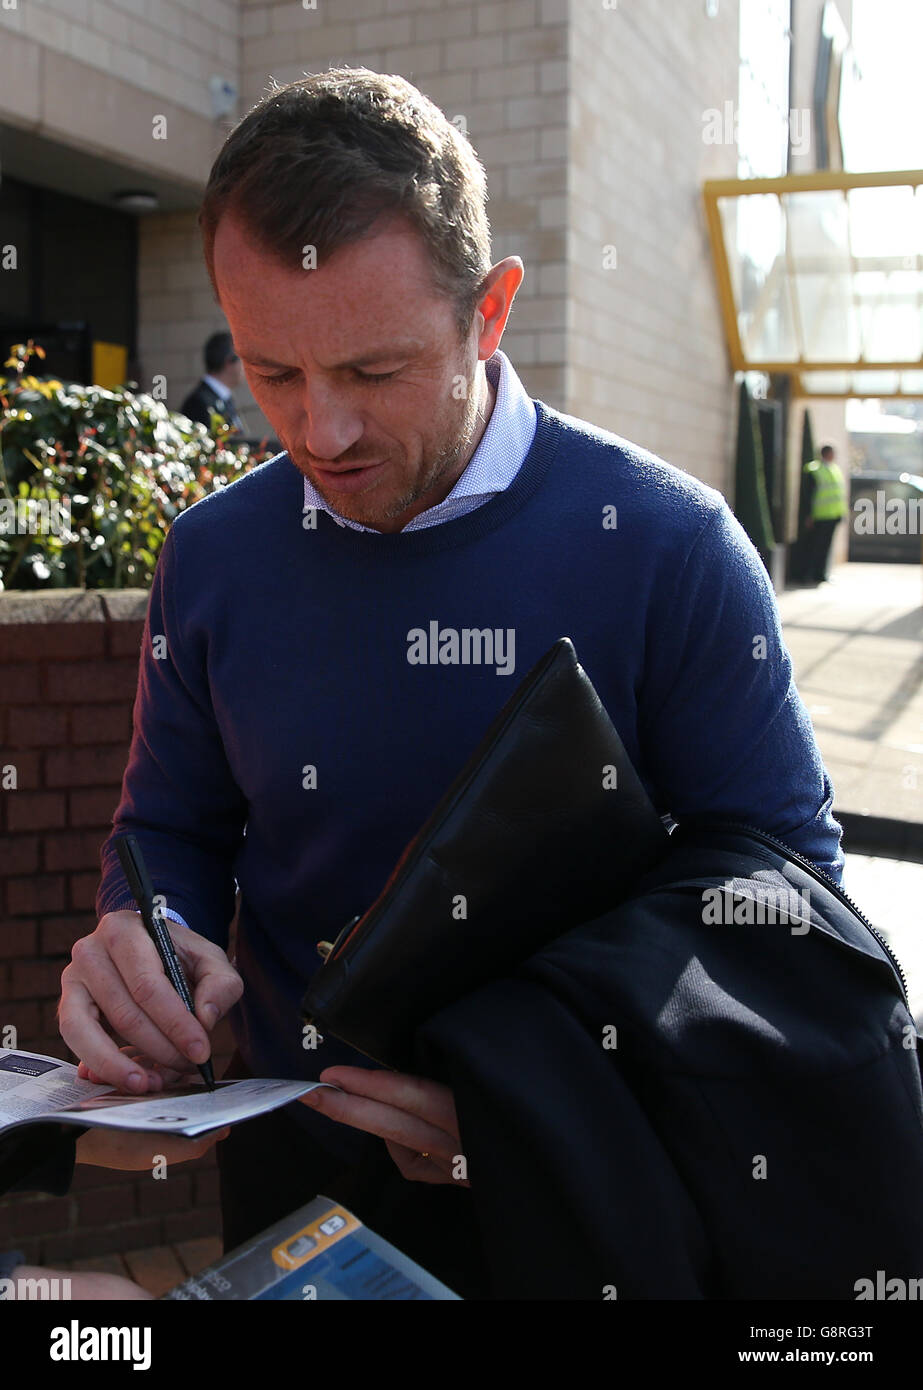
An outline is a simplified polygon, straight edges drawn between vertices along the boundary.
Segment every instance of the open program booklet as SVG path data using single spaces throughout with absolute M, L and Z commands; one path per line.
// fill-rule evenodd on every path
M 228 1254 L 208 1268 L 161 1296 L 166 1300 L 201 1301 L 251 1300 L 291 1301 L 354 1300 L 377 1301 L 458 1300 L 459 1296 L 396 1248 L 363 1225 L 347 1208 L 324 1196 L 319 1196 Z
M 260 1115 L 286 1105 L 324 1083 L 265 1079 L 217 1081 L 215 1091 L 209 1091 L 201 1080 L 143 1095 L 125 1095 L 106 1085 L 90 1083 L 78 1077 L 77 1068 L 66 1061 L 27 1052 L 0 1048 L 0 1137 L 12 1129 L 34 1123 L 56 1122 L 84 1127 L 164 1132 L 193 1137 Z

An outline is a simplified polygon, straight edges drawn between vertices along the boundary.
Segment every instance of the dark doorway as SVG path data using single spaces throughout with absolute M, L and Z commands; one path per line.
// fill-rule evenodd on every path
M 0 348 L 4 361 L 12 344 L 32 338 L 46 349 L 45 361 L 31 363 L 33 371 L 88 383 L 92 372 L 92 345 L 94 341 L 123 346 L 130 362 L 137 356 L 137 222 L 126 213 L 6 177 L 0 186 L 0 248 L 15 247 L 16 267 L 0 270 Z

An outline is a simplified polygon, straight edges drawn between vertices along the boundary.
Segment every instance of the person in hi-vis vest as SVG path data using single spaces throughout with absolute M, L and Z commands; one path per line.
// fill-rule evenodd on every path
M 833 539 L 836 527 L 846 514 L 846 495 L 843 474 L 834 460 L 834 449 L 829 444 L 821 449 L 820 459 L 815 459 L 805 465 L 805 472 L 809 478 L 811 490 L 806 526 L 806 578 L 809 583 L 818 584 L 829 581 L 828 572 Z

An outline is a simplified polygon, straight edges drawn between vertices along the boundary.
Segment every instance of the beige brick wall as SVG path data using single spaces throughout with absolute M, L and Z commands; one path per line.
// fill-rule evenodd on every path
M 444 3 L 438 0 L 319 0 L 314 11 L 293 0 L 266 3 L 226 0 L 30 0 L 13 11 L 0 10 L 10 68 L 25 77 L 0 104 L 0 116 L 124 163 L 126 170 L 159 170 L 196 189 L 201 188 L 224 133 L 211 116 L 208 79 L 213 72 L 239 80 L 241 115 L 261 96 L 271 76 L 283 82 L 341 61 L 404 74 L 455 119 L 459 118 L 488 169 L 494 260 L 516 252 L 526 261 L 526 277 L 503 340 L 532 394 L 564 407 L 566 195 L 568 88 L 566 6 L 561 0 L 504 0 L 500 3 Z M 139 356 L 143 378 L 167 375 L 170 405 L 177 405 L 198 374 L 201 341 L 224 324 L 210 294 L 191 212 L 146 216 L 140 220 Z M 151 139 L 152 115 L 166 113 L 169 133 L 165 142 Z M 246 418 L 263 423 L 252 404 Z
M 730 484 L 736 397 L 729 369 L 700 194 L 705 178 L 736 175 L 736 147 L 703 142 L 703 112 L 738 99 L 738 16 L 736 0 L 722 0 L 717 17 L 707 18 L 704 4 L 676 4 L 674 0 L 620 0 L 616 8 L 579 4 L 573 6 L 571 73 L 573 111 L 570 135 L 570 230 L 567 259 L 569 348 L 566 391 L 570 411 L 628 438 L 726 492 Z
M 229 327 L 212 293 L 204 263 L 195 213 L 182 212 L 144 217 L 139 228 L 139 353 L 142 389 L 151 391 L 153 376 L 166 376 L 168 408 L 178 410 L 185 396 L 203 374 L 202 349 L 209 334 Z M 244 380 L 233 395 L 243 414 L 248 434 L 255 436 L 271 432 L 269 424 L 257 408 Z
M 264 92 L 271 77 L 283 83 L 340 62 L 404 74 L 454 119 L 460 118 L 488 171 L 494 261 L 519 253 L 526 263 L 526 275 L 503 341 L 531 393 L 563 408 L 565 304 L 563 278 L 567 209 L 565 197 L 567 97 L 566 44 L 563 6 L 535 0 L 510 0 L 502 5 L 456 4 L 447 9 L 419 0 L 337 0 L 335 11 L 319 0 L 316 11 L 286 0 L 272 4 L 244 4 L 241 9 L 241 113 L 249 109 Z M 168 374 L 170 406 L 177 405 L 199 370 L 198 346 L 213 328 L 224 326 L 216 306 L 209 301 L 205 270 L 185 295 L 170 286 L 191 254 L 202 265 L 192 217 L 145 219 L 141 242 L 140 356 L 147 379 L 157 370 Z M 252 402 L 246 420 L 263 421 Z
M 14 9 L 0 8 L 0 27 L 37 42 L 49 54 L 64 54 L 103 74 L 113 75 L 184 110 L 212 119 L 208 83 L 212 73 L 234 77 L 239 67 L 239 7 L 236 0 L 20 0 Z M 84 86 L 83 100 L 93 97 Z
M 0 118 L 36 131 L 56 141 L 117 161 L 143 185 L 145 170 L 158 173 L 197 196 L 225 134 L 212 114 L 209 80 L 215 74 L 239 83 L 241 5 L 232 0 L 22 0 L 14 9 L 0 9 Z M 148 389 L 155 374 L 167 376 L 168 404 L 175 409 L 201 373 L 201 348 L 210 331 L 227 326 L 212 297 L 202 259 L 194 212 L 142 216 L 139 220 L 139 357 L 142 385 Z M 253 433 L 269 428 L 244 385 L 236 395 Z M 166 139 L 154 139 L 153 122 L 156 116 L 166 117 Z
M 145 173 L 170 180 L 189 202 L 189 188 L 198 190 L 224 135 L 221 126 L 212 118 L 209 79 L 213 74 L 237 80 L 239 53 L 235 5 L 227 0 L 204 0 L 201 10 L 190 0 L 182 5 L 169 0 L 27 0 L 20 0 L 13 10 L 0 6 L 0 121 L 28 130 L 55 143 L 123 166 L 126 185 L 144 182 Z M 35 178 L 42 183 L 42 169 L 35 169 Z
M 526 272 L 502 343 L 531 393 L 564 409 L 566 318 L 564 270 L 567 236 L 566 174 L 568 103 L 567 5 L 564 0 L 504 0 L 500 3 L 445 3 L 441 0 L 340 0 L 332 7 L 319 0 L 316 11 L 282 0 L 278 3 L 246 3 L 242 11 L 241 109 L 246 112 L 263 94 L 271 77 L 283 83 L 338 63 L 400 73 L 415 84 L 464 129 L 487 168 L 493 261 L 518 253 L 523 259 Z
M 20 120 L 55 133 L 70 113 L 76 141 L 139 168 L 158 166 L 201 188 L 223 133 L 210 114 L 207 78 L 214 72 L 238 78 L 243 115 L 275 79 L 284 82 L 340 62 L 403 73 L 464 127 L 487 168 L 494 261 L 518 253 L 526 272 L 502 342 L 532 395 L 641 443 L 719 487 L 728 484 L 734 403 L 700 201 L 702 179 L 735 171 L 735 149 L 702 142 L 703 111 L 737 95 L 737 0 L 723 0 L 716 19 L 705 18 L 704 5 L 662 0 L 620 0 L 612 11 L 584 0 L 319 0 L 313 10 L 294 0 L 32 0 L 0 15 L 25 71 L 38 73 L 41 92 L 30 111 L 30 83 L 22 83 Z M 143 376 L 167 375 L 170 405 L 177 405 L 199 372 L 201 342 L 223 321 L 209 291 L 192 212 L 145 217 L 140 223 L 140 358 Z M 150 139 L 150 104 L 170 109 L 170 138 L 162 143 Z M 617 269 L 602 269 L 603 247 L 616 247 Z

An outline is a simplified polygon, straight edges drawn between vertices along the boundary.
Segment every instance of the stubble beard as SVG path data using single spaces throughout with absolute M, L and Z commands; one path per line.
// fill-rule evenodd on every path
M 342 517 L 373 527 L 378 523 L 390 522 L 398 518 L 425 495 L 436 488 L 440 480 L 456 472 L 452 485 L 464 470 L 458 466 L 461 459 L 466 457 L 479 417 L 480 409 L 477 391 L 470 391 L 466 395 L 458 425 L 440 446 L 435 457 L 426 463 L 420 474 L 405 492 L 389 502 L 377 505 L 358 494 L 354 499 L 347 496 L 333 502 L 305 465 L 299 464 L 299 469 L 326 503 Z M 296 455 L 289 450 L 290 457 L 295 459 Z

